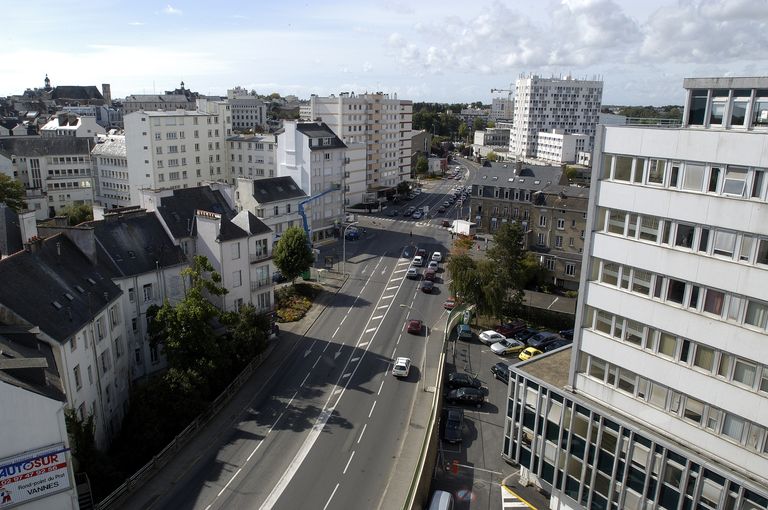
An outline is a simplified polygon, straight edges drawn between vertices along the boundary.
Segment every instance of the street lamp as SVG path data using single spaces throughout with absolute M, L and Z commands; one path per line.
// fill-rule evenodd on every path
M 346 226 L 343 230 L 343 246 L 342 269 L 342 274 L 345 274 L 346 252 L 345 250 L 346 242 L 346 233 L 348 228 L 359 223 L 358 221 L 355 221 Z

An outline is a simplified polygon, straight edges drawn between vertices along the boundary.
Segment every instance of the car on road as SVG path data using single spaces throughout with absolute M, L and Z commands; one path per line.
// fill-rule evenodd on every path
M 533 347 L 528 347 L 519 353 L 518 357 L 520 361 L 526 361 L 534 357 L 542 354 L 542 351 Z
M 410 279 L 419 279 L 420 275 L 419 270 L 415 267 L 409 267 L 407 270 L 406 277 Z
M 441 226 L 444 227 L 449 227 L 451 226 L 451 222 L 447 220 L 443 220 L 441 223 Z
M 448 310 L 452 310 L 455 308 L 456 304 L 456 299 L 453 297 L 449 297 L 443 304 L 444 309 Z
M 543 331 L 533 336 L 526 340 L 527 345 L 541 350 L 547 345 L 561 338 L 557 333 Z
M 452 202 L 446 201 L 444 201 L 442 205 L 442 206 L 446 208 L 450 207 L 451 203 Z
M 406 246 L 403 251 L 402 256 L 402 257 L 407 259 L 413 257 L 415 252 L 414 247 L 410 246 Z
M 404 357 L 398 357 L 395 361 L 392 370 L 392 375 L 396 377 L 408 377 L 411 365 L 411 361 L 410 358 Z
M 466 373 L 453 372 L 447 376 L 445 384 L 447 388 L 451 389 L 466 388 L 482 388 L 482 384 L 480 380 Z
M 398 216 L 399 213 L 397 209 L 395 208 L 388 208 L 386 212 L 387 216 L 393 217 Z
M 345 236 L 346 240 L 357 240 L 360 238 L 360 234 L 358 230 L 353 230 L 351 229 L 346 232 Z
M 470 326 L 467 324 L 461 324 L 457 326 L 457 334 L 458 338 L 468 340 L 472 340 L 472 332 Z
M 420 334 L 422 330 L 422 321 L 420 320 L 413 319 L 408 321 L 407 326 L 407 332 L 411 334 Z
M 492 366 L 490 370 L 493 374 L 495 378 L 503 382 L 508 383 L 510 375 L 510 371 L 509 364 L 503 362 L 499 362 Z
M 463 409 L 449 409 L 444 412 L 443 429 L 442 427 L 443 435 L 443 440 L 449 443 L 458 443 L 462 441 L 462 433 L 464 417 Z
M 506 337 L 495 331 L 491 330 L 486 330 L 488 331 L 484 331 L 478 335 L 479 340 L 483 343 L 487 345 L 491 345 L 502 340 L 506 339 Z
M 519 340 L 525 342 L 531 337 L 540 332 L 533 328 L 526 328 L 519 331 L 513 335 L 513 339 Z
M 442 256 L 441 252 L 437 251 L 432 254 L 431 259 L 432 261 L 441 262 L 442 260 Z
M 497 325 L 492 329 L 507 338 L 513 337 L 517 333 L 527 327 L 524 321 L 517 319 L 510 322 Z
M 443 206 L 441 206 L 437 209 L 437 213 L 440 214 L 444 213 L 446 210 L 447 209 Z
M 513 339 L 505 339 L 496 343 L 491 346 L 491 350 L 493 353 L 501 356 L 513 354 L 517 354 L 526 348 L 526 343 Z
M 407 217 L 412 215 L 416 210 L 417 209 L 413 206 L 411 206 L 407 208 L 403 214 L 403 216 L 405 216 Z
M 461 404 L 474 405 L 478 407 L 481 407 L 485 401 L 486 392 L 475 388 L 461 388 L 450 391 L 445 398 L 446 402 L 454 404 Z
M 421 284 L 421 288 L 422 292 L 431 294 L 434 290 L 434 282 L 425 279 Z
M 424 273 L 424 280 L 434 282 L 436 278 L 436 272 L 433 268 L 428 268 Z
M 421 211 L 419 210 L 417 210 L 412 213 L 412 218 L 416 220 L 421 219 L 423 215 Z
M 417 255 L 413 258 L 412 265 L 415 266 L 419 267 L 423 266 L 423 263 L 424 261 L 422 257 L 423 256 Z
M 544 346 L 543 351 L 545 352 L 549 352 L 572 343 L 572 341 L 565 338 L 561 338 L 554 341 Z
M 436 273 L 438 270 L 438 262 L 433 260 L 430 260 L 427 267 L 429 269 L 433 269 Z

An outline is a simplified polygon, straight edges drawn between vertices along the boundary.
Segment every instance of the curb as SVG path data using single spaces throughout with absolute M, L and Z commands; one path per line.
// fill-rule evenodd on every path
M 530 510 L 539 510 L 509 486 L 517 484 L 510 484 L 510 482 L 517 479 L 517 475 L 512 474 L 506 477 L 502 480 L 501 484 L 502 490 L 513 496 L 518 499 L 527 506 Z

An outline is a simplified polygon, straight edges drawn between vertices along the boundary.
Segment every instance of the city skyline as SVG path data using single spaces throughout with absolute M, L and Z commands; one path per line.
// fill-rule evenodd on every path
M 203 94 L 222 95 L 237 84 L 261 94 L 328 95 L 345 91 L 397 93 L 399 98 L 421 101 L 452 102 L 491 101 L 490 88 L 507 89 L 522 73 L 605 80 L 603 104 L 682 104 L 681 83 L 686 76 L 755 76 L 761 74 L 765 60 L 759 51 L 768 41 L 760 27 L 768 17 L 768 0 L 706 0 L 673 2 L 660 1 L 564 0 L 560 2 L 481 2 L 470 10 L 465 3 L 428 1 L 411 4 L 397 0 L 364 4 L 342 1 L 319 5 L 290 1 L 277 4 L 242 5 L 228 0 L 211 6 L 199 1 L 139 1 L 126 4 L 116 2 L 105 10 L 79 0 L 47 6 L 44 19 L 33 5 L 13 0 L 5 9 L 6 33 L 0 95 L 20 94 L 27 88 L 41 87 L 46 73 L 54 85 L 112 85 L 113 98 L 172 90 L 183 80 L 187 87 Z

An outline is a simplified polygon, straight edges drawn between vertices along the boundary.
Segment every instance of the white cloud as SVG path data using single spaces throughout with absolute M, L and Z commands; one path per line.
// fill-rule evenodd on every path
M 373 69 L 373 65 L 369 62 L 365 62 L 363 65 L 363 71 L 364 73 L 368 73 L 372 71 Z
M 182 11 L 179 9 L 175 8 L 169 4 L 168 3 L 164 9 L 163 7 L 163 12 L 168 15 L 181 15 Z
M 144 22 L 134 21 L 130 22 L 128 22 L 128 25 L 131 26 L 144 26 L 145 24 Z

